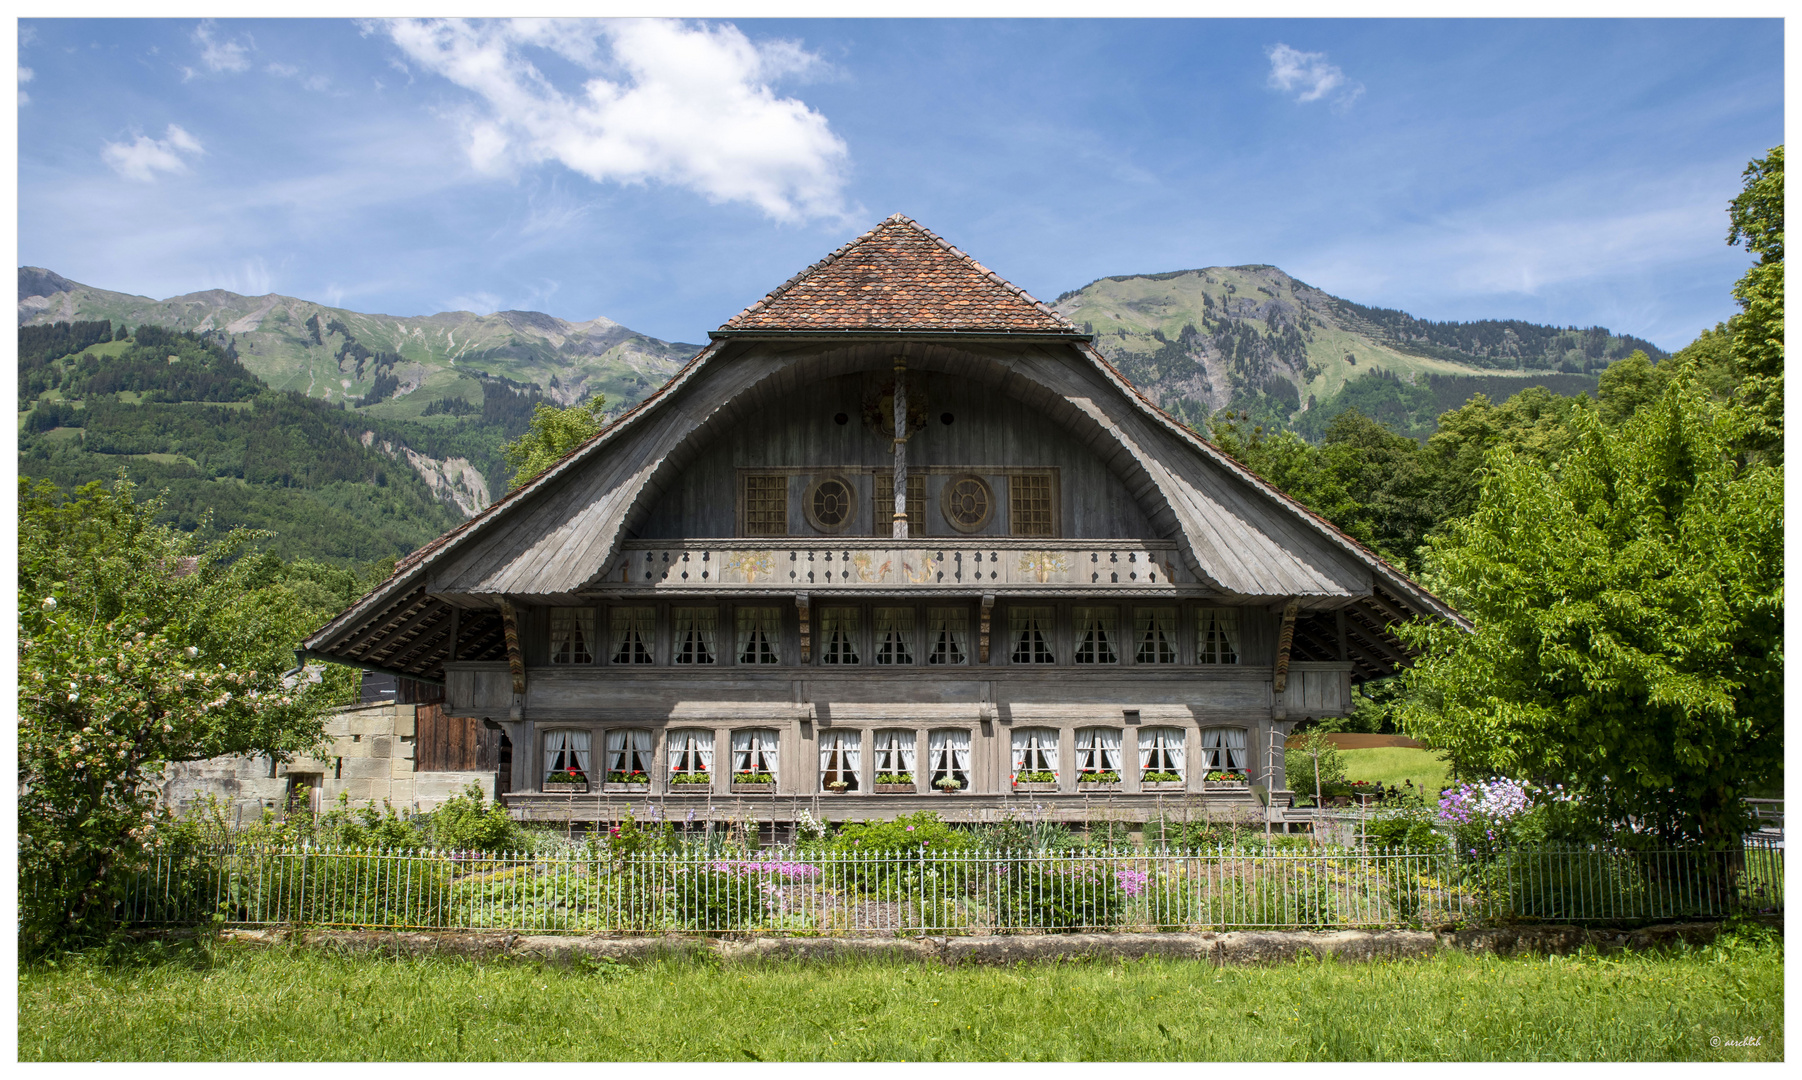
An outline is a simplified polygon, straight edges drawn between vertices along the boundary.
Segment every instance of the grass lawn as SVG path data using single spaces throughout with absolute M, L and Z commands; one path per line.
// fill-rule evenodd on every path
M 682 958 L 635 967 L 588 963 L 564 967 L 442 958 L 387 959 L 237 945 L 106 963 L 80 958 L 19 969 L 18 1052 L 20 1061 L 125 1060 L 1346 1060 L 1783 1060 L 1782 946 L 1738 942 L 1675 955 L 1501 959 L 1449 954 L 1430 960 L 1221 969 L 1193 961 L 1088 962 L 960 969 L 897 961 L 729 964 Z M 1751 1037 L 1757 1046 L 1710 1046 Z
M 1401 785 L 1404 780 L 1412 780 L 1417 788 L 1425 788 L 1431 801 L 1447 783 L 1448 765 L 1434 751 L 1403 747 L 1384 747 L 1367 749 L 1339 751 L 1346 765 L 1346 779 L 1350 781 L 1362 780 L 1382 783 L 1386 786 Z M 1305 789 L 1312 792 L 1310 779 Z

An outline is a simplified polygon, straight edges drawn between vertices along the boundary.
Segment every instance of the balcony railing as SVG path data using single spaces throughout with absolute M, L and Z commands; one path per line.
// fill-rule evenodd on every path
M 936 537 L 931 544 L 868 538 L 797 542 L 792 538 L 628 543 L 605 575 L 592 584 L 605 590 L 784 592 L 812 588 L 847 589 L 872 593 L 991 590 L 1056 593 L 1109 592 L 1168 594 L 1175 590 L 1179 561 L 1175 547 L 1140 541 L 1083 541 L 1014 538 L 981 542 Z

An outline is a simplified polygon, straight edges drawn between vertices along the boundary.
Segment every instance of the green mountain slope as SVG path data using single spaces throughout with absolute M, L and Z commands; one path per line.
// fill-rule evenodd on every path
M 160 300 L 97 289 L 41 268 L 19 269 L 19 313 L 21 326 L 102 319 L 134 327 L 143 323 L 218 335 L 235 348 L 242 365 L 273 389 L 297 391 L 327 401 L 351 401 L 397 417 L 419 417 L 435 403 L 451 398 L 480 409 L 485 378 L 506 380 L 520 389 L 536 388 L 546 399 L 565 405 L 604 392 L 611 407 L 628 408 L 674 373 L 700 347 L 650 338 L 602 317 L 578 324 L 536 312 L 509 311 L 483 315 L 460 311 L 413 317 L 364 314 L 276 294 L 248 297 L 217 289 Z
M 1518 321 L 1434 322 L 1337 298 L 1269 266 L 1253 265 L 1104 278 L 1058 298 L 1055 309 L 1096 336 L 1099 349 L 1125 374 L 1170 412 L 1198 425 L 1220 409 L 1231 408 L 1269 425 L 1315 431 L 1345 407 L 1384 405 L 1397 429 L 1417 434 L 1452 392 L 1507 395 L 1538 382 L 1564 393 L 1593 388 L 1596 372 L 1639 348 L 1656 360 L 1666 354 L 1642 339 L 1612 335 L 1605 329 L 1556 328 Z

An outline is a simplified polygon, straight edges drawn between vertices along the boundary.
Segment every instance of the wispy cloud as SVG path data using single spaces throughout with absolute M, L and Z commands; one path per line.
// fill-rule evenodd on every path
M 29 94 L 22 88 L 25 84 L 31 82 L 35 76 L 35 72 L 29 67 L 20 66 L 18 70 L 18 84 L 20 88 L 18 92 L 18 101 L 21 106 L 30 103 Z
M 269 73 L 278 77 L 289 78 L 298 75 L 300 70 L 298 67 L 289 64 L 273 62 L 266 66 L 265 70 Z
M 182 173 L 189 171 L 184 155 L 202 156 L 205 152 L 201 143 L 177 124 L 169 124 L 164 139 L 154 139 L 141 134 L 131 143 L 104 143 L 101 158 L 124 178 L 146 182 L 154 181 L 157 172 Z
M 754 44 L 734 26 L 646 19 L 603 23 L 571 20 L 527 20 L 488 22 L 397 20 L 384 24 L 390 37 L 413 64 L 473 92 L 483 104 L 463 114 L 468 157 L 478 170 L 505 175 L 525 166 L 553 160 L 597 182 L 670 184 L 694 190 L 713 202 L 747 202 L 778 222 L 843 216 L 848 150 L 823 116 L 795 98 L 778 97 L 771 83 L 821 67 L 819 59 L 792 42 Z M 527 58 L 531 49 L 544 50 L 591 73 L 578 91 L 564 91 Z
M 1345 106 L 1364 92 L 1363 84 L 1350 81 L 1339 66 L 1328 63 L 1326 53 L 1299 51 L 1281 42 L 1265 49 L 1271 66 L 1267 85 L 1283 93 L 1294 93 L 1298 104 L 1317 101 L 1330 96 L 1336 105 Z
M 215 36 L 216 24 L 211 20 L 203 20 L 192 35 L 194 41 L 201 47 L 200 62 L 211 73 L 240 73 L 250 68 L 249 51 L 254 48 L 254 41 L 249 37 L 220 39 Z M 200 72 L 190 67 L 183 67 L 183 82 L 199 76 Z

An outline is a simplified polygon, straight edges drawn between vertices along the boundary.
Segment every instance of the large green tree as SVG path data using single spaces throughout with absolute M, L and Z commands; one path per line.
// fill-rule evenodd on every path
M 1731 847 L 1747 821 L 1742 797 L 1777 778 L 1782 760 L 1782 468 L 1745 462 L 1734 450 L 1739 411 L 1687 380 L 1677 380 L 1619 426 L 1608 426 L 1588 408 L 1572 414 L 1575 444 L 1550 462 L 1506 446 L 1491 452 L 1475 514 L 1452 523 L 1428 545 L 1425 580 L 1476 625 L 1470 634 L 1445 624 L 1416 623 L 1403 631 L 1426 653 L 1404 679 L 1403 728 L 1434 748 L 1448 750 L 1462 769 L 1560 781 L 1577 789 L 1602 816 L 1667 842 L 1701 841 Z
M 563 457 L 596 435 L 605 424 L 605 396 L 597 396 L 564 409 L 540 403 L 535 407 L 528 431 L 503 447 L 503 455 L 512 472 L 510 489 L 516 489 L 548 469 Z
M 1754 448 L 1781 459 L 1783 426 L 1784 338 L 1783 299 L 1784 295 L 1783 146 L 1779 144 L 1764 157 L 1750 163 L 1744 173 L 1744 191 L 1730 205 L 1729 244 L 1742 244 L 1760 260 L 1737 282 L 1734 293 L 1743 310 L 1733 321 L 1733 355 L 1740 382 L 1739 395 L 1747 409 L 1749 444 Z
M 22 483 L 19 504 L 18 791 L 21 948 L 32 951 L 80 942 L 106 931 L 117 898 L 158 837 L 157 782 L 168 764 L 225 755 L 268 754 L 281 758 L 318 743 L 325 711 L 345 695 L 348 676 L 333 668 L 323 682 L 283 679 L 296 643 L 311 630 L 340 590 L 305 573 L 297 590 L 260 559 L 242 557 L 256 537 L 242 529 L 210 542 L 156 523 L 160 501 L 138 502 L 131 484 L 122 478 L 110 486 L 89 483 L 66 499 L 53 485 Z

